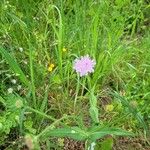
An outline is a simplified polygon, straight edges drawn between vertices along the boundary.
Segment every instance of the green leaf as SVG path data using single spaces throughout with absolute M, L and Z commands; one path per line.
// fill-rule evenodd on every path
M 90 115 L 92 119 L 95 123 L 98 123 L 99 121 L 98 115 L 98 111 L 97 107 L 91 107 L 89 111 L 90 113 Z
M 113 128 L 102 128 L 102 129 L 95 131 L 95 128 L 93 132 L 92 133 L 92 129 L 89 133 L 89 137 L 91 141 L 96 141 L 96 140 L 101 138 L 107 135 L 111 135 L 124 136 L 133 136 L 134 134 L 130 132 L 122 130 L 123 129 Z
M 45 138 L 50 136 L 57 137 L 67 137 L 77 140 L 84 140 L 88 138 L 88 136 L 87 132 L 86 132 L 83 130 L 77 127 L 73 127 L 69 128 L 61 128 L 50 130 L 45 133 L 42 135 L 41 136 L 42 139 L 46 139 Z
M 6 105 L 6 103 L 4 99 L 0 96 L 0 101 L 5 107 Z
M 40 108 L 40 112 L 44 112 L 44 111 L 47 107 L 48 99 L 49 87 L 47 87 L 45 91 L 44 99 L 43 100 L 41 104 L 39 105 L 41 105 Z
M 56 137 L 67 137 L 77 140 L 86 140 L 88 139 L 90 141 L 96 141 L 96 140 L 101 138 L 107 135 L 111 135 L 126 136 L 133 136 L 133 133 L 125 131 L 121 129 L 115 128 L 94 128 L 87 131 L 85 130 L 83 130 L 78 127 L 63 128 L 53 129 L 48 127 L 46 127 L 50 129 L 46 130 L 45 131 L 47 132 L 43 132 L 40 136 L 41 139 L 45 139 L 49 137 L 49 136 Z
M 99 121 L 99 117 L 98 119 L 99 112 L 97 106 L 97 98 L 94 94 L 94 89 L 95 88 L 91 89 L 90 98 L 90 107 L 89 112 L 92 119 L 95 123 L 98 123 Z
M 53 77 L 53 82 L 56 84 L 61 84 L 62 82 L 60 76 L 55 74 Z
M 18 76 L 22 82 L 23 83 L 27 86 L 29 86 L 30 85 L 28 80 L 23 72 L 20 67 L 18 63 L 16 62 L 14 57 L 10 55 L 11 54 L 6 51 L 8 50 L 3 49 L 5 48 L 0 47 L 0 52 L 4 57 L 8 63 L 11 69 L 17 74 L 18 74 Z
M 101 150 L 112 150 L 113 144 L 113 139 L 112 138 L 108 138 L 104 140 L 101 144 Z

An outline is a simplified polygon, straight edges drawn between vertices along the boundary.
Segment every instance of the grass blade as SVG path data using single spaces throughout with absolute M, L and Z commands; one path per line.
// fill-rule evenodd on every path
M 21 69 L 18 63 L 16 62 L 14 57 L 10 55 L 11 54 L 7 52 L 6 49 L 5 49 L 1 47 L 0 48 L 0 52 L 4 57 L 8 63 L 10 67 L 15 73 L 16 74 L 18 74 L 18 76 L 22 83 L 23 83 L 27 86 L 29 86 L 29 82 L 25 75 Z

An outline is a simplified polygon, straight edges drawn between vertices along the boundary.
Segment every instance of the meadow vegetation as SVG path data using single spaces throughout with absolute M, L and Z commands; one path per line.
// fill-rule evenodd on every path
M 27 149 L 32 150 L 59 150 L 63 149 L 76 150 L 109 150 L 113 149 L 132 150 L 146 150 L 150 149 L 150 27 L 150 5 L 148 0 L 1 0 L 0 3 L 0 105 L 0 150 L 23 150 Z M 73 68 L 74 61 L 88 55 L 88 57 L 95 62 L 94 71 L 86 75 L 82 76 Z M 139 140 L 135 145 L 127 144 L 129 142 L 134 143 L 135 138 Z M 121 147 L 126 139 L 127 142 L 122 149 Z M 72 143 L 72 146 L 67 146 Z

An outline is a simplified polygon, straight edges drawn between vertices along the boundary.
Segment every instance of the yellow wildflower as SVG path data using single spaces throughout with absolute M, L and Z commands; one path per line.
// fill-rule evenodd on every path
M 109 112 L 113 110 L 114 108 L 114 107 L 111 103 L 110 105 L 106 105 L 105 109 L 107 113 L 108 112 Z
M 54 64 L 50 64 L 50 67 L 53 68 L 54 68 Z
M 68 50 L 65 48 L 63 48 L 62 51 L 65 52 Z
M 54 66 L 54 64 L 50 64 L 48 67 L 48 71 L 51 72 L 53 70 Z

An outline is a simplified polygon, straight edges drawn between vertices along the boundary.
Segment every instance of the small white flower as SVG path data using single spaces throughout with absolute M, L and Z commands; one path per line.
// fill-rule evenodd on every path
M 3 38 L 7 38 L 7 35 L 5 34 L 4 33 Z
M 22 52 L 23 52 L 23 48 L 21 47 L 19 47 L 19 51 Z
M 17 88 L 18 91 L 22 88 L 21 85 L 18 85 Z
M 39 20 L 41 19 L 38 17 L 33 17 L 33 19 L 38 21 Z
M 27 61 L 23 61 L 23 62 L 26 66 L 28 63 Z
M 10 95 L 13 91 L 13 88 L 8 88 L 8 92 Z
M 14 79 L 13 79 L 10 81 L 14 84 L 16 84 L 17 81 Z

